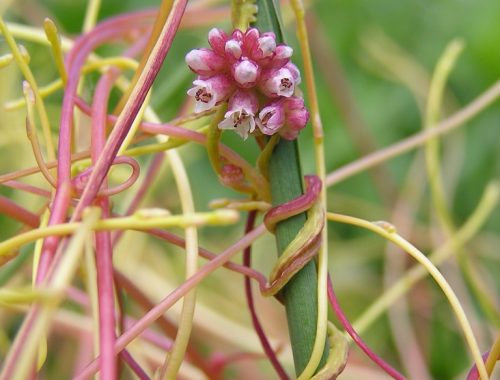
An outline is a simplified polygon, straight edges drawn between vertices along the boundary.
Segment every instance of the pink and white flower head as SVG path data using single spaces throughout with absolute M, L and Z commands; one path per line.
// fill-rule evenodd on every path
M 225 119 L 219 123 L 218 128 L 224 130 L 233 130 L 240 135 L 243 139 L 247 139 L 249 134 L 255 130 L 256 123 L 255 122 L 255 116 L 258 111 L 258 100 L 256 94 L 250 91 L 244 90 L 237 90 L 232 96 L 229 101 L 228 110 L 225 115 Z
M 282 130 L 283 121 L 290 112 L 284 99 L 293 97 L 296 87 L 300 82 L 300 74 L 296 66 L 289 61 L 294 50 L 285 44 L 277 44 L 274 33 L 260 33 L 256 28 L 249 28 L 245 33 L 237 29 L 229 35 L 219 29 L 214 28 L 209 32 L 208 39 L 211 48 L 194 49 L 186 55 L 186 62 L 192 71 L 199 75 L 193 83 L 194 87 L 187 92 L 196 100 L 195 112 L 204 112 L 229 99 L 229 107 L 224 119 L 219 125 L 219 129 L 232 129 L 246 139 L 255 129 L 257 115 L 259 111 L 259 104 L 269 104 L 260 111 L 259 127 L 263 133 L 270 135 Z M 304 116 L 299 113 L 299 107 L 293 117 L 295 118 L 293 130 L 298 130 Z M 287 136 L 297 135 L 290 132 Z M 270 103 L 271 98 L 276 101 Z
M 277 132 L 282 137 L 288 140 L 292 140 L 296 139 L 299 133 L 306 125 L 309 118 L 309 114 L 305 106 L 302 98 L 294 97 L 284 98 L 272 102 L 262 109 L 256 122 L 258 127 L 264 135 L 273 135 Z

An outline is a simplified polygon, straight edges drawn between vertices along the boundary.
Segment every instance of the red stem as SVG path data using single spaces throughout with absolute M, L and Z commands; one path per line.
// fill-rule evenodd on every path
M 85 62 L 88 55 L 98 46 L 107 41 L 124 37 L 131 31 L 131 25 L 139 26 L 149 17 L 154 16 L 154 11 L 146 11 L 127 14 L 118 16 L 105 21 L 98 25 L 91 31 L 77 40 L 67 57 L 66 64 L 68 71 L 68 81 L 66 85 L 61 112 L 59 139 L 58 148 L 57 185 L 48 226 L 64 222 L 70 201 L 71 181 L 71 150 L 72 140 L 74 100 L 76 96 L 78 84 L 80 80 L 80 71 Z M 59 237 L 51 236 L 44 240 L 37 272 L 37 283 L 41 282 L 45 277 L 59 242 Z
M 74 212 L 72 220 L 78 219 L 85 208 L 90 205 L 97 194 L 102 183 L 117 153 L 141 107 L 154 81 L 171 46 L 187 3 L 187 0 L 179 0 L 173 5 L 169 16 L 160 36 L 162 37 L 155 45 L 159 47 L 154 58 L 153 64 L 150 69 L 141 73 L 141 85 L 138 89 L 137 94 L 133 92 L 120 116 L 109 137 L 105 147 L 92 173 L 89 181 Z
M 366 343 L 365 343 L 354 329 L 341 307 L 339 303 L 333 288 L 330 276 L 329 275 L 327 280 L 328 292 L 328 298 L 333 311 L 344 328 L 362 351 L 377 365 L 395 380 L 404 380 L 405 377 L 370 349 Z
M 153 302 L 131 281 L 123 274 L 115 269 L 115 276 L 116 280 L 133 299 L 145 310 L 150 310 L 155 306 Z M 188 345 L 187 356 L 189 361 L 199 368 L 211 379 L 216 380 L 220 379 L 219 375 L 214 373 L 212 366 L 209 364 L 197 350 L 195 345 Z M 177 328 L 166 316 L 162 315 L 156 322 L 166 336 L 173 338 L 176 336 Z M 167 348 L 170 350 L 171 347 Z
M 96 232 L 96 245 L 95 249 L 99 316 L 99 337 L 101 372 L 101 378 L 113 380 L 117 378 L 117 360 L 114 349 L 116 337 L 115 332 L 116 326 L 114 300 L 113 264 L 112 259 L 113 253 L 110 232 L 106 231 Z M 107 108 L 110 91 L 119 71 L 112 70 L 101 77 L 97 85 L 92 107 L 91 155 L 92 163 L 98 161 L 106 142 L 106 122 Z M 98 202 L 102 210 L 102 217 L 107 218 L 110 214 L 109 198 L 101 197 Z M 104 183 L 104 189 L 108 186 Z
M 51 196 L 51 192 L 47 190 L 34 186 L 17 181 L 13 180 L 3 182 L 2 185 L 15 189 L 22 190 L 32 194 L 38 195 L 46 198 L 50 198 Z
M 147 374 L 143 369 L 135 360 L 129 352 L 129 351 L 125 349 L 121 352 L 121 356 L 131 369 L 137 377 L 138 379 L 143 380 L 150 380 L 149 376 Z M 107 378 L 101 377 L 105 380 Z
M 28 226 L 35 228 L 39 226 L 40 221 L 38 215 L 35 214 L 16 204 L 16 203 L 5 197 L 0 195 L 0 214 L 4 214 L 9 216 Z
M 205 134 L 167 123 L 163 123 L 161 124 L 143 121 L 141 122 L 139 127 L 141 131 L 150 134 L 159 134 L 168 136 L 174 138 L 182 139 L 194 142 L 200 145 L 206 145 L 207 137 Z M 219 148 L 221 156 L 233 164 L 242 168 L 250 166 L 241 156 L 227 146 L 219 142 Z M 75 102 L 81 111 L 87 114 L 90 114 L 90 107 L 86 104 L 84 100 L 80 98 L 76 98 Z M 108 123 L 115 123 L 118 117 L 114 115 L 107 115 Z
M 265 230 L 264 226 L 259 226 L 244 236 L 208 263 L 203 266 L 194 274 L 175 289 L 166 297 L 157 304 L 145 315 L 119 337 L 115 347 L 116 352 L 120 352 L 134 339 L 152 323 L 160 317 L 167 310 L 188 292 L 196 286 L 208 275 L 218 268 L 222 266 L 232 258 L 237 253 L 244 249 L 256 239 L 264 234 Z M 99 369 L 99 362 L 96 358 L 73 380 L 81 380 L 86 379 L 93 374 Z
M 252 323 L 261 343 L 265 353 L 281 380 L 288 380 L 289 378 L 287 374 L 281 365 L 266 335 L 257 315 L 252 290 L 250 277 L 245 275 L 244 279 L 245 293 L 248 307 L 250 312 Z M 249 212 L 245 228 L 245 234 L 252 230 L 255 223 L 256 211 Z M 244 249 L 243 258 L 243 265 L 247 267 L 251 267 L 251 245 Z

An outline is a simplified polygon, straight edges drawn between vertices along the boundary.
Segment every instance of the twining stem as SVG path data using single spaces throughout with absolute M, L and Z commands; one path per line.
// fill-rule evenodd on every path
M 421 252 L 414 246 L 398 234 L 393 226 L 385 222 L 370 222 L 349 216 L 332 213 L 328 213 L 327 216 L 329 220 L 350 224 L 367 229 L 378 234 L 397 245 L 419 262 L 434 279 L 443 291 L 449 302 L 463 331 L 466 340 L 477 367 L 481 376 L 482 380 L 488 380 L 489 377 L 482 359 L 481 353 L 469 322 L 457 296 L 449 284 L 433 263 Z
M 291 0 L 291 4 L 295 14 L 297 26 L 297 34 L 300 45 L 303 58 L 306 88 L 310 106 L 311 114 L 311 122 L 313 129 L 316 172 L 322 183 L 325 184 L 326 173 L 326 169 L 324 149 L 324 135 L 317 94 L 314 77 L 314 72 L 307 28 L 305 20 L 305 7 L 302 0 Z M 322 241 L 318 254 L 318 286 L 317 290 L 318 304 L 318 321 L 316 329 L 316 337 L 310 361 L 300 377 L 302 379 L 312 375 L 317 367 L 325 350 L 324 342 L 326 338 L 327 330 L 328 307 L 327 294 L 328 248 L 328 227 L 326 221 L 326 216 L 324 216 L 324 225 L 321 237 Z M 326 186 L 322 186 L 319 203 L 324 211 L 327 207 Z
M 133 91 L 137 86 L 140 81 L 140 77 L 145 70 L 148 64 L 148 58 L 152 55 L 154 47 L 161 35 L 164 27 L 167 21 L 173 6 L 174 6 L 174 0 L 162 0 L 161 4 L 157 12 L 155 11 L 156 15 L 153 27 L 144 50 L 144 52 L 138 68 L 129 84 L 128 88 L 123 94 L 116 108 L 114 113 L 118 113 L 124 109 L 127 101 L 132 95 Z
M 366 355 L 395 380 L 404 380 L 404 376 L 375 354 L 370 348 L 362 339 L 353 327 L 340 306 L 332 285 L 330 277 L 328 279 L 328 296 L 331 306 L 340 322 L 345 330 Z
M 193 289 L 184 296 L 179 325 L 173 348 L 169 353 L 160 372 L 160 379 L 173 380 L 177 379 L 177 374 L 184 359 L 192 328 L 196 301 L 196 289 Z M 194 213 L 195 209 L 193 197 L 188 177 L 184 166 L 177 152 L 178 151 L 170 151 L 166 153 L 171 165 L 179 191 L 178 191 L 181 201 L 182 210 L 184 214 Z M 186 242 L 186 266 L 185 275 L 187 280 L 196 273 L 197 269 L 198 251 L 198 239 L 196 226 L 187 226 L 185 230 Z
M 106 230 L 114 230 L 127 229 L 146 230 L 159 227 L 161 228 L 174 227 L 198 226 L 208 224 L 222 225 L 235 223 L 238 219 L 238 213 L 233 210 L 216 210 L 213 212 L 199 213 L 195 213 L 188 215 L 161 216 L 149 214 L 148 210 L 137 211 L 133 216 L 100 220 L 95 225 L 95 231 Z M 32 230 L 15 236 L 7 240 L 0 242 L 0 257 L 5 255 L 27 243 L 49 236 L 63 236 L 71 234 L 79 228 L 80 222 L 71 222 Z
M 55 63 L 64 86 L 67 82 L 67 73 L 66 69 L 64 65 L 64 58 L 61 43 L 61 39 L 56 26 L 54 22 L 51 19 L 47 18 L 44 21 L 44 29 L 47 39 L 50 43 Z
M 262 346 L 265 353 L 275 370 L 281 380 L 288 380 L 289 378 L 287 374 L 281 365 L 264 331 L 261 323 L 258 317 L 252 292 L 251 279 L 249 276 L 245 276 L 244 279 L 245 293 L 248 307 L 250 312 L 252 323 L 261 343 Z M 250 232 L 253 228 L 255 223 L 256 215 L 256 211 L 251 211 L 248 215 L 244 233 Z M 244 250 L 243 257 L 243 265 L 250 268 L 251 266 L 251 247 L 250 245 Z
M 116 328 L 114 296 L 113 263 L 113 252 L 110 231 L 101 231 L 95 233 L 95 257 L 97 289 L 98 293 L 99 349 L 101 360 L 101 377 L 108 379 L 116 379 L 118 375 L 117 360 L 114 351 L 114 346 L 116 338 L 115 332 Z M 91 155 L 93 165 L 97 162 L 106 142 L 106 123 L 107 109 L 111 88 L 120 71 L 112 69 L 101 77 L 97 85 L 92 106 Z M 108 197 L 100 197 L 97 202 L 102 210 L 102 215 L 106 218 L 110 216 L 110 202 Z M 107 189 L 107 180 L 102 186 Z
M 478 231 L 484 224 L 497 205 L 500 198 L 500 183 L 493 183 L 487 187 L 478 205 L 473 213 L 465 223 L 457 231 L 453 239 L 447 241 L 428 257 L 437 267 L 453 254 L 457 246 L 461 246 L 468 242 Z M 415 266 L 389 288 L 375 302 L 369 306 L 353 324 L 357 330 L 361 333 L 367 329 L 380 315 L 402 295 L 411 289 L 413 285 L 426 276 L 427 272 L 420 266 Z
M 95 25 L 97 21 L 98 17 L 99 10 L 101 5 L 101 0 L 90 0 L 88 2 L 83 25 L 83 32 L 87 32 L 91 30 Z
M 0 31 L 9 47 L 10 48 L 18 66 L 26 80 L 30 85 L 35 96 L 35 103 L 40 119 L 44 138 L 47 150 L 47 154 L 50 161 L 55 159 L 55 152 L 48 116 L 42 99 L 39 95 L 37 83 L 31 70 L 25 60 L 9 29 L 1 17 L 0 19 Z
M 196 273 L 174 290 L 145 315 L 127 330 L 117 339 L 117 343 L 114 349 L 118 352 L 145 330 L 152 323 L 163 315 L 166 310 L 167 310 L 189 291 L 195 287 L 205 278 L 216 269 L 221 267 L 229 261 L 234 255 L 242 250 L 258 238 L 266 233 L 266 228 L 262 225 L 256 228 L 228 248 L 208 263 L 200 268 Z M 85 368 L 73 380 L 82 380 L 86 379 L 97 371 L 99 367 L 97 358 Z
M 92 173 L 87 186 L 82 194 L 80 201 L 74 212 L 73 218 L 78 218 L 84 208 L 94 199 L 114 157 L 117 153 L 145 99 L 154 81 L 169 50 L 183 14 L 188 0 L 174 0 L 171 11 L 152 50 L 140 75 L 136 86 L 134 86 L 123 110 L 120 114 L 103 151 Z
M 429 187 L 431 195 L 433 209 L 438 219 L 440 226 L 447 238 L 453 239 L 456 229 L 452 214 L 448 206 L 447 197 L 440 167 L 440 142 L 436 137 L 427 141 L 425 145 L 425 157 Z M 431 81 L 424 125 L 424 129 L 430 129 L 438 122 L 441 115 L 442 101 L 447 79 L 460 53 L 463 49 L 463 41 L 455 40 L 450 43 L 438 62 Z M 457 247 L 457 260 L 466 280 L 486 315 L 493 321 L 499 321 L 500 313 L 496 307 L 487 296 L 487 287 L 481 280 L 475 268 L 465 247 Z
M 494 343 L 485 363 L 486 368 L 489 374 L 491 375 L 497 361 L 500 360 L 500 335 L 497 335 L 497 337 Z
M 41 149 L 38 139 L 36 131 L 35 117 L 34 113 L 35 101 L 35 95 L 29 83 L 25 81 L 23 84 L 23 90 L 26 103 L 27 112 L 26 121 L 26 133 L 29 141 L 30 141 L 35 158 L 41 172 L 45 178 L 52 187 L 56 187 L 56 181 L 53 177 L 48 168 L 44 160 Z
M 448 133 L 467 122 L 500 97 L 500 79 L 469 104 L 453 115 L 429 129 L 425 130 L 390 146 L 367 155 L 362 158 L 345 165 L 339 169 L 332 172 L 327 175 L 325 185 L 330 186 L 338 183 L 342 181 L 390 159 L 423 145 L 427 141 L 432 138 Z

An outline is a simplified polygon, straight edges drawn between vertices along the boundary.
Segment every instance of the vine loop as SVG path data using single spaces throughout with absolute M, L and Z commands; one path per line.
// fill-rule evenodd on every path
M 318 201 L 321 191 L 322 183 L 318 176 L 314 175 L 305 175 L 306 187 L 306 193 L 290 201 L 275 207 L 268 211 L 264 217 L 264 224 L 269 231 L 274 233 L 277 223 L 306 211 L 308 211 L 308 217 L 306 222 L 294 239 L 290 243 L 279 258 L 270 275 L 269 282 L 260 290 L 264 296 L 272 296 L 277 294 L 295 274 L 309 262 L 317 253 L 321 245 L 321 232 L 324 226 L 324 211 Z

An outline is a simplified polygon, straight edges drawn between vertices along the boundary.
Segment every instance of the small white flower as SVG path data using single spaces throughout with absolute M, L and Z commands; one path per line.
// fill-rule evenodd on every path
M 285 97 L 289 97 L 294 94 L 296 81 L 295 82 L 294 74 L 287 67 L 276 70 L 272 70 L 264 73 L 261 80 L 260 87 L 264 94 L 268 96 L 273 98 L 281 96 Z
M 209 110 L 214 107 L 216 103 L 216 99 L 213 93 L 212 87 L 210 83 L 206 81 L 200 80 L 193 81 L 194 87 L 188 90 L 187 94 L 194 97 L 196 102 L 195 107 L 195 112 L 197 113 Z
M 233 130 L 246 140 L 249 134 L 255 130 L 255 119 L 253 114 L 247 113 L 247 111 L 243 109 L 238 109 L 240 110 L 230 111 L 225 114 L 225 119 L 218 124 L 219 129 L 226 130 Z
M 209 110 L 222 101 L 228 98 L 230 94 L 234 91 L 234 86 L 227 75 L 222 74 L 210 77 L 207 79 L 198 79 L 193 82 L 194 87 L 188 90 L 187 94 L 194 97 L 196 102 L 195 107 L 195 112 L 197 113 Z

